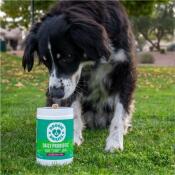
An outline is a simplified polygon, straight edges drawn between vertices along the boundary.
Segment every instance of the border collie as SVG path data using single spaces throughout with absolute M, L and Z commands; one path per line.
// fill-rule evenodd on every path
M 23 67 L 31 72 L 34 62 L 34 52 L 37 52 L 40 63 L 42 63 L 49 69 L 49 84 L 47 92 L 47 106 L 51 106 L 52 104 L 56 103 L 62 106 L 70 106 L 74 108 L 74 143 L 79 145 L 83 142 L 82 131 L 85 125 L 90 128 L 103 128 L 109 126 L 109 134 L 106 140 L 105 150 L 111 152 L 118 150 L 123 150 L 123 138 L 131 124 L 131 118 L 133 110 L 133 97 L 136 81 L 136 73 L 134 57 L 135 51 L 133 37 L 127 15 L 120 2 L 116 1 L 61 1 L 53 7 L 40 21 L 33 25 L 26 40 L 26 45 L 23 58 Z

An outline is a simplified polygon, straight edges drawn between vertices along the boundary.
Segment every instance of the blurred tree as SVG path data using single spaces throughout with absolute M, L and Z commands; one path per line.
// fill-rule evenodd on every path
M 175 3 L 172 1 L 167 2 L 169 3 L 161 3 L 155 4 L 154 9 L 154 11 L 151 16 L 143 16 L 133 17 L 132 19 L 135 32 L 135 35 L 138 42 L 138 45 L 140 40 L 143 40 L 143 38 L 151 44 L 151 49 L 155 49 L 160 51 L 161 47 L 160 46 L 160 41 L 163 39 L 171 39 L 174 33 L 175 25 L 175 18 L 173 8 L 175 8 Z
M 8 24 L 10 28 L 11 27 L 19 26 L 19 25 L 24 27 L 27 28 L 30 26 L 31 16 L 31 1 L 29 0 L 4 0 L 4 2 L 2 5 L 1 10 L 6 13 L 6 17 L 0 19 L 1 23 L 3 23 L 3 25 Z M 133 0 L 131 1 L 125 0 L 120 1 L 123 3 L 127 10 L 129 14 L 130 15 L 134 16 L 143 15 L 147 15 L 152 13 L 155 3 L 162 1 L 168 1 L 166 0 L 159 0 L 143 1 Z M 48 10 L 49 6 L 53 4 L 59 0 L 35 0 L 35 19 L 44 14 L 44 12 Z M 9 16 L 13 20 L 10 22 L 7 20 Z M 18 18 L 21 17 L 23 18 Z
M 5 12 L 6 14 L 6 16 L 5 17 L 0 19 L 0 22 L 4 24 L 3 25 L 7 24 L 9 28 L 13 27 L 22 26 L 26 28 L 27 28 L 30 26 L 31 16 L 31 1 L 29 0 L 4 0 L 3 4 L 1 6 L 1 11 Z M 44 0 L 35 0 L 35 19 L 39 18 L 39 16 L 43 15 L 45 11 L 47 11 L 51 4 L 52 4 L 57 0 L 47 1 L 49 0 L 42 1 Z M 9 21 L 10 17 L 13 20 Z
M 147 0 L 149 1 L 145 0 L 121 0 L 122 4 L 126 7 L 127 13 L 128 11 L 129 16 L 134 16 L 136 17 L 141 15 L 143 16 L 147 16 L 152 14 L 154 9 L 155 5 L 156 4 L 164 2 L 165 3 L 169 1 L 170 0 Z

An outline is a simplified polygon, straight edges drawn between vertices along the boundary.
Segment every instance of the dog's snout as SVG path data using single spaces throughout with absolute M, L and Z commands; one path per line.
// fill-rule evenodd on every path
M 50 87 L 50 93 L 51 97 L 58 98 L 63 98 L 65 94 L 64 93 L 64 87 L 58 87 L 52 86 L 54 87 Z

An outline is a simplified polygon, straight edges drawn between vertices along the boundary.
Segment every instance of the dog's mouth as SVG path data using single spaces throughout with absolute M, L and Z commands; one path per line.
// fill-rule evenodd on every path
M 52 100 L 53 102 L 58 104 L 58 102 L 59 104 L 62 99 L 56 97 L 52 97 Z
M 75 98 L 69 97 L 65 99 L 62 99 L 53 97 L 52 100 L 53 105 L 54 104 L 58 104 L 58 105 L 63 107 L 64 105 L 66 107 L 71 106 L 72 102 L 72 100 Z
M 61 97 L 55 96 L 50 96 L 53 102 L 59 104 L 60 102 L 69 100 L 69 99 L 74 93 L 75 92 L 72 93 L 67 95 L 66 93 L 65 95 Z

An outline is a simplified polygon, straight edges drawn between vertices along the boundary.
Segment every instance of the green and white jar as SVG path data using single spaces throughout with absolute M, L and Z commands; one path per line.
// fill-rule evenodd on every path
M 71 163 L 73 160 L 73 108 L 63 107 L 62 107 L 55 109 L 47 107 L 42 107 L 44 108 L 38 108 L 37 111 L 37 127 L 36 132 L 37 136 L 36 141 L 36 157 L 37 163 L 41 164 L 42 165 L 59 165 Z

